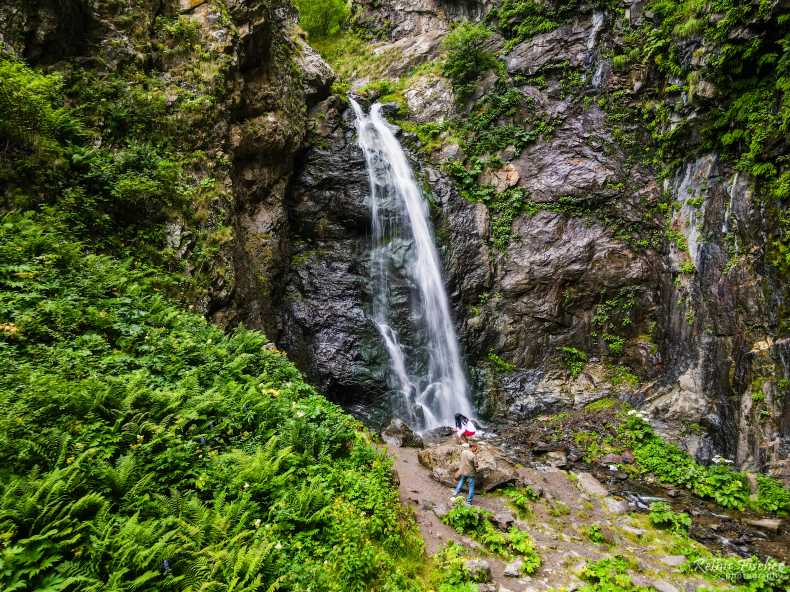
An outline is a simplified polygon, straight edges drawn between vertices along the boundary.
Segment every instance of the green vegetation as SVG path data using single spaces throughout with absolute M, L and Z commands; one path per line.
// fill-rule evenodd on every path
M 663 483 L 686 488 L 699 497 L 713 499 L 723 507 L 744 510 L 749 507 L 766 512 L 773 512 L 785 516 L 790 510 L 790 492 L 774 479 L 763 475 L 760 479 L 757 497 L 755 501 L 750 500 L 751 489 L 746 475 L 721 465 L 703 466 L 697 463 L 689 454 L 677 447 L 662 440 L 644 420 L 634 414 L 625 416 L 618 429 L 622 445 L 632 448 L 639 470 L 645 473 L 652 473 Z
M 480 543 L 489 551 L 505 559 L 519 558 L 523 561 L 522 570 L 523 575 L 529 575 L 535 572 L 540 565 L 540 559 L 536 551 L 532 540 L 528 533 L 513 527 L 508 532 L 502 532 L 496 529 L 491 521 L 493 515 L 488 511 L 479 507 L 467 505 L 460 501 L 455 503 L 450 511 L 441 521 L 450 526 L 460 533 L 469 535 Z
M 438 554 L 433 557 L 435 568 L 431 581 L 437 592 L 477 592 L 477 587 L 470 573 L 464 566 L 465 561 L 471 557 L 468 550 L 460 544 L 450 541 Z
M 228 56 L 196 52 L 194 69 L 182 74 L 189 84 L 178 85 L 151 72 L 132 70 L 109 74 L 76 67 L 65 67 L 61 73 L 44 74 L 0 53 L 0 131 L 5 153 L 0 162 L 1 199 L 6 209 L 52 209 L 75 235 L 89 237 L 95 248 L 123 257 L 132 256 L 173 270 L 190 271 L 189 275 L 182 275 L 178 293 L 197 298 L 206 288 L 221 245 L 232 237 L 232 230 L 221 213 L 210 214 L 214 205 L 228 198 L 227 191 L 211 174 L 229 171 L 229 160 L 209 157 L 204 150 L 207 138 L 203 121 L 215 118 L 218 98 L 224 90 L 218 84 Z M 193 228 L 190 252 L 178 256 L 166 242 L 164 221 L 176 216 Z M 181 20 L 158 18 L 156 43 L 162 50 L 175 49 L 191 28 L 180 25 Z
M 604 397 L 602 398 L 587 404 L 584 408 L 585 411 L 593 413 L 615 408 L 619 403 L 617 400 L 609 397 Z
M 493 369 L 497 372 L 503 372 L 505 373 L 514 371 L 516 368 L 516 366 L 504 360 L 495 353 L 490 351 L 486 358 L 489 363 Z
M 218 179 L 228 177 L 232 163 L 214 144 L 233 57 L 202 38 L 199 24 L 187 18 L 158 17 L 140 38 L 130 38 L 130 52 L 146 57 L 107 71 L 77 63 L 58 63 L 58 73 L 44 74 L 5 54 L 0 55 L 0 182 L 4 212 L 0 221 L 0 399 L 6 412 L 0 422 L 0 587 L 4 590 L 321 590 L 420 589 L 416 568 L 423 560 L 419 532 L 399 503 L 388 460 L 356 422 L 305 384 L 297 370 L 258 333 L 240 330 L 228 335 L 168 299 L 173 293 L 193 302 L 202 295 L 221 246 L 234 236 L 226 216 L 230 190 Z M 165 222 L 175 218 L 189 231 L 190 252 L 178 254 L 165 240 Z M 283 85 L 302 84 L 277 39 L 272 46 Z M 285 120 L 298 127 L 299 105 L 279 105 Z
M 492 32 L 482 23 L 464 22 L 453 29 L 445 38 L 443 44 L 447 54 L 442 73 L 451 80 L 456 97 L 460 101 L 465 99 L 473 92 L 475 84 L 482 74 L 494 67 L 495 61 L 493 54 L 486 48 L 486 44 Z
M 550 32 L 558 28 L 562 22 L 569 19 L 579 7 L 580 1 L 573 0 L 556 3 L 542 2 L 535 0 L 504 0 L 487 14 L 487 21 L 496 23 L 498 29 L 506 40 L 505 51 L 509 51 L 517 44 L 538 34 Z M 599 0 L 590 4 L 599 8 L 611 3 L 604 0 Z
M 650 592 L 649 588 L 641 587 L 634 585 L 628 572 L 635 567 L 626 557 L 614 556 L 595 561 L 589 562 L 579 575 L 587 584 L 579 590 L 583 592 Z
M 540 497 L 539 493 L 529 486 L 523 486 L 521 487 L 508 487 L 502 490 L 502 494 L 507 497 L 510 503 L 517 511 L 521 516 L 529 516 L 532 512 L 532 502 L 537 501 Z
M 634 388 L 638 386 L 640 382 L 640 378 L 623 365 L 616 365 L 614 366 L 607 366 L 607 372 L 609 380 L 613 386 L 625 386 L 630 388 Z
M 295 4 L 299 12 L 299 25 L 313 38 L 326 38 L 336 35 L 347 22 L 351 11 L 349 2 L 345 0 L 295 0 Z
M 691 568 L 712 577 L 723 579 L 730 583 L 738 585 L 737 589 L 746 592 L 779 592 L 787 589 L 790 584 L 790 567 L 769 557 L 763 564 L 756 556 L 745 559 L 726 557 L 701 557 L 691 562 Z
M 655 502 L 650 505 L 649 519 L 652 525 L 661 528 L 666 528 L 678 534 L 684 534 L 688 532 L 692 524 L 692 519 L 686 512 L 674 512 L 669 504 L 665 502 Z
M 558 500 L 553 500 L 549 502 L 549 506 L 548 513 L 553 517 L 557 518 L 570 515 L 571 511 L 570 507 L 562 501 Z
M 4 471 L 0 489 L 1 585 L 2 589 L 131 589 L 143 586 L 160 590 L 262 588 L 277 585 L 299 590 L 417 589 L 404 564 L 420 559 L 421 545 L 415 525 L 402 513 L 387 457 L 371 445 L 357 423 L 310 388 L 281 353 L 268 348 L 263 335 L 240 329 L 228 337 L 196 315 L 180 311 L 158 292 L 171 278 L 143 265 L 90 253 L 85 243 L 72 239 L 55 218 L 31 214 L 5 214 L 0 224 L 0 401 L 6 411 L 0 421 L 0 457 Z
M 585 352 L 572 347 L 564 346 L 559 348 L 562 356 L 563 365 L 570 374 L 573 379 L 577 378 L 583 371 L 590 357 Z
M 585 531 L 585 536 L 592 542 L 596 544 L 604 544 L 608 542 L 600 526 L 601 525 L 593 524 L 588 527 Z

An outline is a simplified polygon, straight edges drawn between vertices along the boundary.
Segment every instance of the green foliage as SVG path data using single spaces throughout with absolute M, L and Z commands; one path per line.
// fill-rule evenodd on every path
M 590 357 L 584 352 L 576 348 L 565 346 L 559 348 L 562 355 L 562 360 L 566 369 L 574 379 L 578 377 L 584 369 Z
M 401 508 L 386 455 L 370 445 L 357 423 L 303 382 L 299 372 L 258 333 L 239 329 L 229 335 L 169 303 L 157 290 L 172 281 L 167 275 L 139 264 L 90 253 L 88 245 L 70 238 L 55 217 L 10 212 L 0 220 L 0 398 L 4 413 L 0 421 L 0 589 L 107 590 L 263 590 L 278 587 L 294 590 L 417 590 L 411 567 L 420 557 L 421 545 L 417 529 Z
M 774 478 L 763 475 L 757 475 L 758 490 L 755 504 L 757 508 L 763 511 L 776 513 L 781 516 L 790 516 L 790 491 Z
M 745 475 L 719 465 L 707 467 L 700 465 L 687 453 L 676 446 L 667 443 L 654 433 L 647 422 L 635 415 L 630 415 L 621 424 L 619 430 L 623 443 L 632 448 L 638 466 L 644 473 L 653 473 L 661 482 L 686 488 L 699 497 L 713 499 L 723 507 L 744 510 L 748 503 L 750 492 L 749 482 Z
M 691 562 L 691 568 L 707 575 L 723 579 L 733 584 L 742 585 L 744 589 L 750 592 L 777 592 L 785 590 L 790 586 L 790 567 L 769 557 L 763 564 L 757 557 L 752 556 L 747 559 L 725 557 L 702 557 Z
M 443 549 L 433 559 L 436 569 L 431 580 L 438 592 L 477 592 L 477 587 L 468 571 L 464 566 L 465 561 L 470 557 L 466 548 L 450 540 Z
M 579 589 L 584 592 L 648 592 L 651 589 L 634 585 L 628 572 L 634 567 L 626 558 L 615 556 L 588 563 L 579 575 L 587 584 Z
M 170 87 L 152 74 L 134 71 L 100 73 L 75 66 L 64 68 L 63 73 L 46 75 L 0 54 L 2 78 L 0 96 L 0 143 L 5 144 L 5 157 L 0 159 L 0 198 L 5 208 L 53 208 L 77 235 L 88 237 L 97 248 L 123 256 L 133 253 L 137 257 L 168 266 L 186 265 L 186 258 L 177 258 L 165 248 L 164 220 L 178 214 L 186 222 L 195 221 L 206 213 L 206 203 L 219 198 L 222 191 L 211 177 L 194 174 L 193 167 L 221 168 L 222 160 L 209 158 L 198 148 L 206 135 L 201 121 L 212 117 L 215 99 L 212 84 L 195 81 L 183 87 Z M 216 249 L 220 234 L 196 232 L 193 243 L 193 268 L 199 270 Z M 163 25 L 162 18 L 156 23 L 169 36 L 192 39 L 183 24 Z M 221 56 L 212 64 L 215 70 L 223 64 Z
M 520 558 L 524 561 L 523 573 L 528 575 L 537 570 L 540 565 L 540 559 L 535 549 L 534 544 L 529 534 L 514 527 L 505 533 L 496 529 L 491 521 L 493 515 L 489 511 L 476 506 L 467 505 L 460 501 L 456 501 L 449 513 L 443 517 L 442 521 L 460 533 L 469 535 L 480 543 L 489 551 L 505 559 Z
M 504 360 L 495 353 L 490 351 L 486 358 L 493 369 L 498 372 L 511 372 L 515 370 L 516 366 Z
M 311 37 L 320 39 L 330 37 L 337 34 L 348 21 L 351 11 L 349 2 L 345 0 L 295 0 L 295 4 L 299 12 L 299 24 Z
M 618 401 L 610 397 L 604 397 L 585 405 L 584 410 L 588 412 L 595 413 L 611 409 L 618 405 Z
M 495 58 L 487 48 L 487 42 L 492 32 L 482 23 L 463 22 L 453 29 L 444 39 L 443 46 L 448 54 L 443 66 L 443 74 L 451 80 L 457 98 L 463 101 L 472 91 L 475 83 L 483 73 L 493 68 L 495 64 Z
M 537 34 L 549 32 L 557 28 L 559 24 L 551 18 L 551 12 L 546 5 L 532 0 L 505 0 L 488 14 L 488 19 L 496 19 L 498 28 L 507 41 L 506 52 L 522 41 Z
M 601 525 L 593 524 L 588 527 L 585 531 L 586 537 L 592 542 L 596 544 L 603 544 L 608 542 L 600 526 Z
M 630 388 L 638 386 L 640 381 L 639 377 L 632 372 L 627 367 L 620 365 L 613 366 L 607 366 L 607 372 L 609 380 L 613 386 L 619 386 L 624 385 Z
M 692 519 L 687 513 L 683 512 L 678 513 L 673 511 L 670 505 L 665 502 L 655 502 L 650 505 L 649 519 L 652 525 L 661 528 L 666 528 L 677 534 L 687 534 L 692 524 Z
M 571 18 L 578 10 L 580 2 L 573 0 L 561 2 L 542 2 L 535 0 L 502 0 L 486 17 L 489 22 L 496 22 L 497 28 L 506 40 L 505 51 L 509 51 L 516 45 L 538 34 L 550 32 L 558 28 L 562 22 Z M 595 6 L 602 7 L 610 3 L 605 0 L 600 0 L 591 4 Z
M 570 507 L 562 501 L 558 500 L 552 500 L 549 505 L 550 505 L 548 512 L 550 515 L 557 518 L 565 516 L 570 515 L 571 511 Z
M 691 260 L 687 260 L 683 262 L 680 268 L 680 272 L 684 274 L 692 274 L 696 272 L 696 268 L 694 264 Z
M 4 151 L 15 148 L 19 150 L 46 150 L 61 139 L 77 138 L 83 133 L 80 124 L 63 105 L 63 77 L 58 74 L 43 75 L 35 72 L 20 62 L 9 58 L 3 58 L 0 53 L 0 136 L 7 144 Z
M 539 493 L 529 486 L 523 486 L 521 487 L 508 487 L 502 490 L 502 494 L 508 498 L 512 506 L 517 510 L 519 514 L 523 516 L 531 514 L 532 510 L 531 503 L 541 498 Z
M 603 341 L 605 342 L 610 353 L 616 356 L 620 356 L 623 352 L 625 341 L 623 337 L 618 336 L 605 333 L 602 336 Z

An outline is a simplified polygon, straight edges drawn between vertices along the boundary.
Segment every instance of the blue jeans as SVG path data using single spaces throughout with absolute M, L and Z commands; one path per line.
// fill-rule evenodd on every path
M 467 498 L 467 503 L 471 503 L 474 496 L 475 482 L 475 476 L 462 475 L 456 487 L 454 492 L 456 496 L 459 494 L 463 487 L 464 481 L 467 480 L 469 490 Z

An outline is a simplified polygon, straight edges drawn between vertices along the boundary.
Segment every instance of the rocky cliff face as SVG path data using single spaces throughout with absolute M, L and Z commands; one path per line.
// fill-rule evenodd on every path
M 760 168 L 745 168 L 717 143 L 702 139 L 726 90 L 705 77 L 725 41 L 735 47 L 759 38 L 768 48 L 780 35 L 768 25 L 780 8 L 774 3 L 765 15 L 721 16 L 726 41 L 693 30 L 675 39 L 671 56 L 689 75 L 672 74 L 642 45 L 648 29 L 661 23 L 648 2 L 445 2 L 434 0 L 357 1 L 354 22 L 374 39 L 348 44 L 337 68 L 356 93 L 397 103 L 391 112 L 429 194 L 448 285 L 480 412 L 497 422 L 519 422 L 611 395 L 648 409 L 659 427 L 704 459 L 717 452 L 734 457 L 741 466 L 790 477 L 790 340 L 787 335 L 786 276 L 769 253 L 783 239 L 770 201 Z M 348 107 L 340 96 L 328 97 L 334 74 L 295 29 L 295 12 L 287 2 L 151 1 L 133 13 L 97 0 L 6 4 L 0 7 L 0 45 L 33 64 L 67 73 L 69 63 L 85 64 L 159 100 L 187 143 L 194 207 L 168 216 L 167 250 L 176 254 L 197 287 L 190 300 L 209 317 L 228 328 L 240 323 L 264 329 L 327 394 L 375 422 L 387 415 L 387 355 L 368 317 L 368 180 Z M 462 88 L 444 74 L 445 36 L 464 21 L 485 23 L 490 32 L 479 45 L 492 60 Z M 781 154 L 784 144 L 778 141 L 766 151 Z M 405 306 L 407 286 L 394 293 Z
M 654 156 L 660 146 L 637 110 L 652 100 L 652 109 L 669 109 L 665 133 L 683 126 L 694 138 L 694 120 L 704 120 L 714 104 L 715 86 L 702 81 L 665 95 L 666 78 L 648 63 L 623 65 L 620 53 L 640 26 L 653 17 L 642 3 L 578 4 L 569 9 L 546 4 L 554 20 L 548 30 L 514 41 L 501 23 L 507 3 L 463 4 L 432 2 L 359 3 L 356 21 L 379 37 L 366 50 L 372 54 L 344 71 L 362 95 L 386 94 L 402 106 L 397 119 L 430 193 L 449 286 L 480 409 L 495 421 L 521 421 L 606 396 L 621 397 L 650 410 L 661 429 L 705 460 L 721 452 L 747 468 L 769 470 L 787 478 L 790 437 L 787 352 L 780 274 L 765 262 L 771 223 L 758 181 L 723 154 L 696 147 L 668 163 Z M 365 181 L 342 103 L 332 99 L 316 108 L 317 130 L 288 202 L 299 241 L 292 249 L 281 328 L 281 344 L 297 354 L 329 391 L 353 399 L 383 393 L 386 358 L 365 316 Z M 485 20 L 494 31 L 484 44 L 502 66 L 479 76 L 470 98 L 461 101 L 441 72 L 443 36 L 463 19 Z M 701 37 L 687 41 L 683 60 L 690 64 L 715 48 Z M 479 147 L 493 127 L 516 130 L 510 139 L 481 151 Z M 509 109 L 494 114 L 491 128 L 481 129 L 480 115 L 495 112 L 494 100 L 510 100 L 517 93 Z M 519 196 L 517 207 L 502 205 L 512 195 Z M 465 164 L 465 176 L 452 167 L 455 161 Z M 522 142 L 519 129 L 531 134 Z
M 126 8 L 99 0 L 75 0 L 71 2 L 10 2 L 0 8 L 0 47 L 34 65 L 63 73 L 68 86 L 81 84 L 73 72 L 91 72 L 99 95 L 119 86 L 134 99 L 124 106 L 133 120 L 137 110 L 150 109 L 153 104 L 161 111 L 162 142 L 169 144 L 188 170 L 187 184 L 191 200 L 182 211 L 169 212 L 164 249 L 173 254 L 194 286 L 188 297 L 198 309 L 218 323 L 230 327 L 241 323 L 276 333 L 277 315 L 273 305 L 279 302 L 284 290 L 290 228 L 285 198 L 296 161 L 306 138 L 308 109 L 327 96 L 334 74 L 317 53 L 306 43 L 296 25 L 296 12 L 289 1 L 156 0 Z M 125 142 L 143 141 L 130 133 L 111 149 L 123 150 Z M 129 97 L 112 92 L 119 103 Z

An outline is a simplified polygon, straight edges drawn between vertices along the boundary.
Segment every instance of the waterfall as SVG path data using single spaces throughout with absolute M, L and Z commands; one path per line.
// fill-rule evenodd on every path
M 373 294 L 371 316 L 381 335 L 389 357 L 394 389 L 398 393 L 393 402 L 393 409 L 417 429 L 424 430 L 443 425 L 453 425 L 455 413 L 473 416 L 468 387 L 452 320 L 447 295 L 440 271 L 440 261 L 434 242 L 427 205 L 414 177 L 406 155 L 382 114 L 381 105 L 373 105 L 368 116 L 352 98 L 359 144 L 365 156 L 370 184 L 369 206 L 372 220 L 371 275 Z M 395 319 L 391 304 L 390 279 L 406 280 L 412 288 L 407 326 L 419 347 L 404 347 L 396 325 L 403 327 L 403 318 Z

